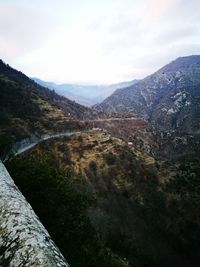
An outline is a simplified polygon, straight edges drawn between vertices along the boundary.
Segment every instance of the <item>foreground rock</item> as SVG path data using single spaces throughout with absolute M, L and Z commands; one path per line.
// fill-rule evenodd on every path
M 18 267 L 23 266 L 29 266 L 34 267 L 38 266 L 45 267 L 65 267 L 69 266 L 60 252 L 51 239 L 48 233 L 40 222 L 31 207 L 16 186 L 1 161 L 0 162 L 0 266 Z

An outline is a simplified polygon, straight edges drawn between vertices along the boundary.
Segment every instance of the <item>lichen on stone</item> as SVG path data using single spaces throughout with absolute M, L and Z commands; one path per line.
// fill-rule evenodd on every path
M 69 266 L 57 247 L 54 243 L 29 204 L 18 189 L 1 161 L 0 162 L 0 266 L 18 267 L 22 266 L 33 267 L 65 267 Z

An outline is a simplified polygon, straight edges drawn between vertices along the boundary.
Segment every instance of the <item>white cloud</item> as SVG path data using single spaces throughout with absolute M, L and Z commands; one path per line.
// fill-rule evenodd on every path
M 196 0 L 103 0 L 73 0 L 44 1 L 0 0 L 0 51 L 2 58 L 6 60 L 29 75 L 52 81 L 63 82 L 90 82 L 107 83 L 144 77 L 175 58 L 180 56 L 200 53 L 200 34 L 199 30 L 200 2 Z
M 54 29 L 54 25 L 46 14 L 41 12 L 37 9 L 32 9 L 20 5 L 6 4 L 1 1 L 0 4 L 0 53 L 3 59 L 13 62 L 15 62 L 22 57 L 38 48 L 47 41 L 49 37 Z

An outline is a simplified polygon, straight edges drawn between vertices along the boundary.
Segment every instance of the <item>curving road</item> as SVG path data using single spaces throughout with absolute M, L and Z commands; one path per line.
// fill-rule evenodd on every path
M 45 134 L 40 137 L 41 138 L 36 138 L 34 141 L 28 138 L 26 139 L 21 140 L 21 141 L 16 143 L 13 147 L 11 152 L 13 156 L 21 154 L 26 151 L 32 148 L 43 141 L 50 139 L 56 138 L 60 137 L 71 136 L 75 134 L 77 134 L 89 132 L 93 132 L 99 130 L 96 128 L 94 129 L 78 131 L 74 131 L 61 133 L 49 134 Z
M 50 135 L 46 134 L 41 136 L 41 138 L 34 142 L 29 143 L 29 144 L 25 142 L 24 141 L 24 145 L 23 145 L 23 140 L 20 142 L 19 143 L 22 143 L 21 147 L 20 144 L 19 145 L 19 149 L 18 147 L 16 151 L 14 151 L 14 155 L 18 155 L 32 148 L 43 141 L 50 139 L 56 138 L 59 137 L 70 136 L 74 134 L 78 134 L 82 132 L 78 131 L 80 132 L 76 131 L 78 132 L 69 132 L 53 134 Z
M 59 137 L 70 136 L 75 134 L 79 134 L 85 132 L 90 132 L 98 130 L 101 130 L 98 128 L 94 128 L 94 129 L 78 131 L 74 131 L 61 133 L 49 134 L 45 134 L 43 135 L 39 138 L 32 139 L 30 138 L 24 139 L 14 145 L 12 150 L 10 151 L 13 156 L 21 154 L 26 151 L 32 148 L 43 141 L 46 140 Z M 131 118 L 109 118 L 105 119 L 89 120 L 89 122 L 93 122 L 110 121 L 115 121 L 126 120 L 128 121 L 133 120 L 137 120 L 142 118 L 133 117 L 129 117 Z M 5 161 L 10 157 L 8 156 L 3 160 Z

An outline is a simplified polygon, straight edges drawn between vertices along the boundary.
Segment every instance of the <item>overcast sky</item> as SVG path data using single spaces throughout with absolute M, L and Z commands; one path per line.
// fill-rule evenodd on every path
M 200 0 L 0 0 L 0 55 L 5 62 L 31 76 L 60 83 L 64 82 L 87 83 L 111 83 L 145 77 L 177 57 L 195 54 L 200 54 Z

